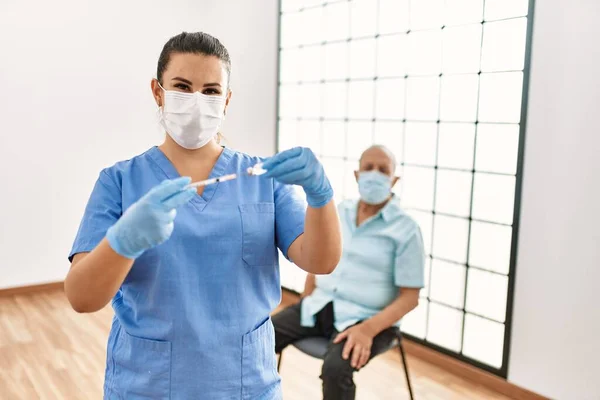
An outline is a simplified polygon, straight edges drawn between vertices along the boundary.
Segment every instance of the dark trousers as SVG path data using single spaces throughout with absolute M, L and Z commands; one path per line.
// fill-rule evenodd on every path
M 301 327 L 300 322 L 301 316 L 300 311 L 301 305 L 297 304 L 287 308 L 272 317 L 275 330 L 275 349 L 278 354 L 287 346 L 300 339 L 317 336 L 333 340 L 338 333 L 334 326 L 334 319 L 333 304 L 330 303 L 316 315 L 316 323 L 314 327 Z M 355 399 L 356 387 L 353 381 L 353 374 L 356 370 L 351 365 L 351 357 L 347 360 L 342 359 L 342 352 L 345 341 L 338 344 L 330 343 L 322 368 L 321 378 L 323 382 L 323 400 L 350 400 Z M 393 327 L 385 330 L 375 336 L 371 349 L 371 355 L 369 360 L 389 349 L 393 344 L 397 336 L 397 328 Z

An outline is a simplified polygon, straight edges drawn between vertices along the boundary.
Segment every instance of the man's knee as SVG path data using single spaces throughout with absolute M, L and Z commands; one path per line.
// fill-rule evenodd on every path
M 322 369 L 322 377 L 341 378 L 351 378 L 354 370 L 350 364 L 350 360 L 344 360 L 341 355 L 341 352 L 335 352 L 332 354 L 328 354 L 324 361 Z

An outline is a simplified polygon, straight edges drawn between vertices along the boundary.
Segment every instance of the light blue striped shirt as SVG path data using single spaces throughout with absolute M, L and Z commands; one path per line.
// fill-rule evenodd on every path
M 328 302 L 333 302 L 335 319 L 335 328 L 340 332 L 362 320 L 368 319 L 383 309 L 396 299 L 399 293 L 397 288 L 422 288 L 424 284 L 424 264 L 425 256 L 421 233 L 418 224 L 400 208 L 398 199 L 394 196 L 379 213 L 365 221 L 357 228 L 356 223 L 358 200 L 347 200 L 338 205 L 343 237 L 343 253 L 340 263 L 332 274 L 316 276 L 316 288 L 312 294 L 303 300 L 301 310 L 301 325 L 307 327 L 315 326 L 315 316 Z

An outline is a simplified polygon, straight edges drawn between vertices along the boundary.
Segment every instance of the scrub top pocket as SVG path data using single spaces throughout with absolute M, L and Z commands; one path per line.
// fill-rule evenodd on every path
M 145 399 L 170 399 L 171 361 L 171 343 L 166 341 L 158 341 L 131 336 L 121 328 L 117 338 L 117 342 L 112 355 L 114 363 L 113 373 L 116 379 L 112 380 L 113 385 L 108 385 L 110 389 L 118 393 L 126 399 L 138 400 Z
M 279 378 L 276 369 L 275 342 L 274 341 L 274 330 L 271 319 L 269 318 L 256 329 L 244 335 L 242 342 L 242 400 L 256 400 L 266 398 L 271 399 L 278 398 L 277 394 L 279 391 Z
M 277 253 L 275 242 L 275 207 L 273 203 L 255 203 L 253 204 L 244 204 L 239 206 L 242 223 L 242 257 L 248 266 L 271 266 L 275 264 Z

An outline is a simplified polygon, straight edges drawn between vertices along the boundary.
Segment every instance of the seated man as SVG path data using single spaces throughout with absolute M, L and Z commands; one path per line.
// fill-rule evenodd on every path
M 308 275 L 301 303 L 285 309 L 273 317 L 276 341 L 276 352 L 280 353 L 287 345 L 306 337 L 319 336 L 332 339 L 322 368 L 323 396 L 325 400 L 342 399 L 354 399 L 356 390 L 353 380 L 353 373 L 363 367 L 369 360 L 390 348 L 397 335 L 400 319 L 418 305 L 420 287 L 424 286 L 424 250 L 419 226 L 399 207 L 399 200 L 392 194 L 391 189 L 399 178 L 394 176 L 396 164 L 393 154 L 384 146 L 373 146 L 365 151 L 361 157 L 356 175 L 361 200 L 345 201 L 340 204 L 339 209 L 344 244 L 342 259 L 332 275 L 318 276 Z

